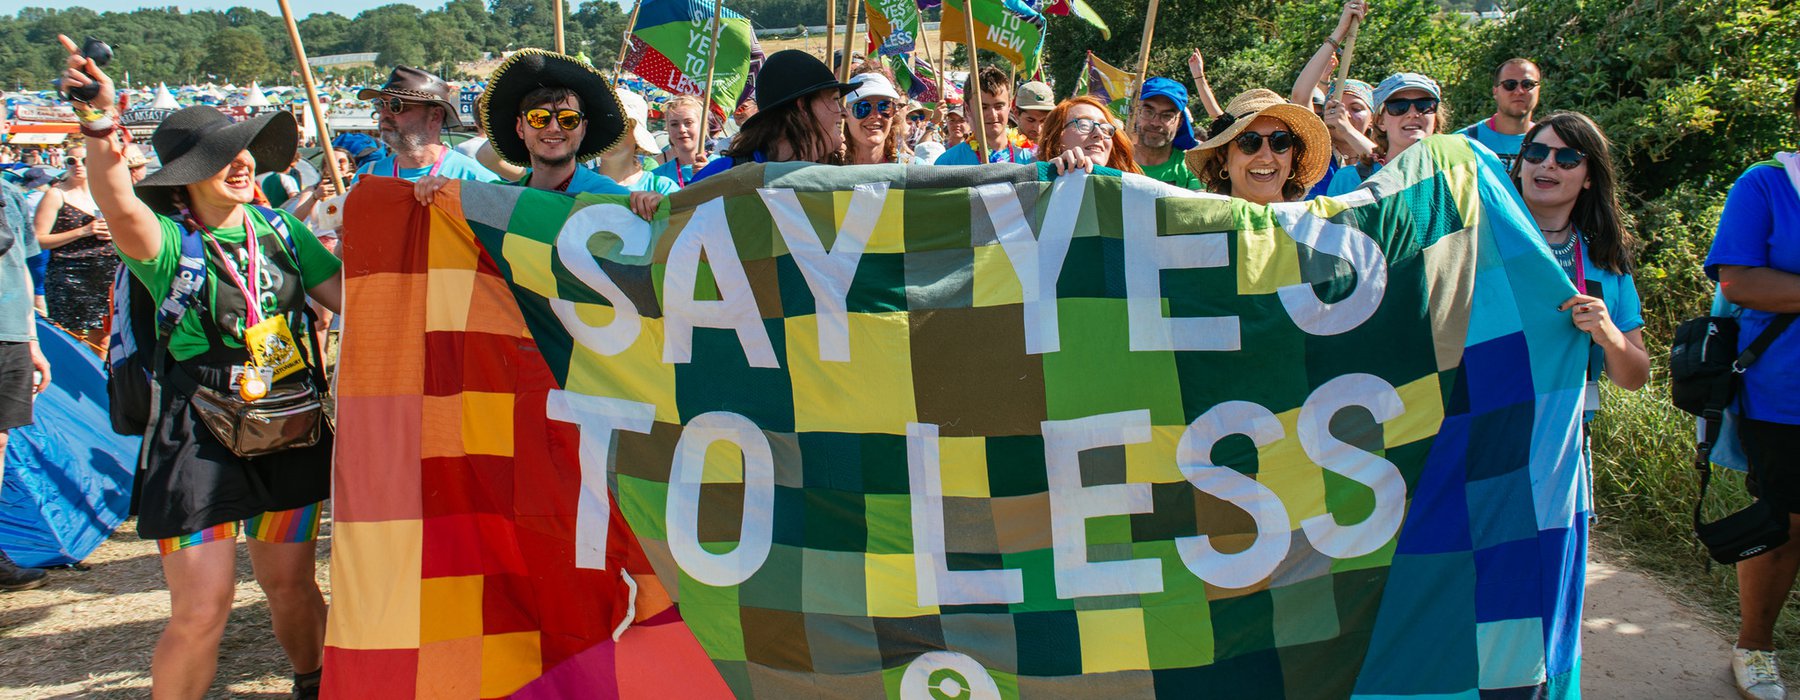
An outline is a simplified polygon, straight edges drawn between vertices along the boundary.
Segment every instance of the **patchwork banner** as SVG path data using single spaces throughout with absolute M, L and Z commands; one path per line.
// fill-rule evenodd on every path
M 1579 425 L 1587 341 L 1555 307 L 1574 293 L 1489 156 L 1458 137 L 1431 137 L 1344 198 L 1262 207 L 1111 172 L 1053 178 L 1047 168 L 746 165 L 673 195 L 654 222 L 633 216 L 622 199 L 464 182 L 448 185 L 429 209 L 413 204 L 410 184 L 374 177 L 351 192 L 345 240 L 347 283 L 326 691 L 337 698 L 745 697 L 942 698 L 1088 697 L 1357 698 L 1575 697 L 1586 528 Z

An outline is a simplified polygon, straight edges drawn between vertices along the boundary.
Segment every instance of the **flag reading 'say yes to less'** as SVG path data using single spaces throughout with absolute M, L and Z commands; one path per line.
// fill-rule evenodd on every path
M 1555 307 L 1574 292 L 1487 156 L 1454 136 L 1425 140 L 1349 196 L 1267 208 L 1108 173 L 1051 178 L 1042 167 L 743 166 L 671 196 L 666 214 L 646 223 L 615 198 L 453 182 L 428 209 L 413 204 L 410 184 L 377 178 L 352 191 L 345 235 L 347 284 L 326 692 L 337 698 L 1046 697 L 1399 698 L 1523 694 L 1575 698 L 1587 500 L 1580 486 L 1579 419 L 1587 341 Z
M 623 64 L 624 69 L 673 94 L 699 94 L 705 91 L 709 60 L 713 60 L 713 28 L 714 0 L 642 0 Z M 720 8 L 720 23 L 711 101 L 718 114 L 730 113 L 750 86 L 759 49 L 749 19 L 728 8 Z

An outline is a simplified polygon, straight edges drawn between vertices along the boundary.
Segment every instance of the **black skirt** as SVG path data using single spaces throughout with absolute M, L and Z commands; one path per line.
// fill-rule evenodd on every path
M 327 425 L 318 444 L 254 458 L 240 458 L 221 443 L 200 418 L 190 399 L 194 380 L 223 391 L 228 385 L 229 371 L 180 363 L 165 373 L 161 385 L 158 421 L 144 442 L 132 497 L 131 512 L 138 517 L 138 536 L 148 539 L 172 538 L 268 512 L 295 509 L 329 498 L 333 435 Z M 297 381 L 310 381 L 304 372 Z

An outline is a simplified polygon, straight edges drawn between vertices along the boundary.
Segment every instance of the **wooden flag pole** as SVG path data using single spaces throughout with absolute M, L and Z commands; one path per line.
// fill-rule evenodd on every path
M 554 5 L 555 16 L 554 19 L 554 39 L 555 49 L 557 53 L 565 53 L 564 26 L 564 7 L 563 0 L 555 0 Z
M 964 84 L 975 88 L 965 95 L 965 120 L 971 127 L 976 137 L 978 164 L 986 164 L 990 145 L 985 137 L 985 125 L 982 104 L 983 97 L 979 75 L 979 51 L 973 16 L 973 0 L 964 0 L 964 22 L 965 36 L 969 59 L 969 74 Z
M 848 80 L 856 36 L 856 28 L 861 4 L 860 0 L 850 0 L 844 38 L 843 58 L 838 70 L 839 81 L 844 82 Z
M 1360 26 L 1360 20 L 1352 24 L 1348 30 L 1342 45 L 1342 54 L 1339 59 L 1336 77 L 1332 86 L 1331 94 L 1327 96 L 1327 100 L 1334 99 L 1336 95 L 1341 95 L 1345 87 L 1354 47 Z
M 1127 111 L 1131 118 L 1131 123 L 1128 127 L 1135 135 L 1137 128 L 1137 114 L 1141 101 L 1139 97 L 1145 78 L 1156 18 L 1159 7 L 1159 0 L 1150 0 L 1142 35 L 1139 58 L 1130 91 L 1127 96 L 1132 107 Z
M 331 136 L 324 112 L 320 103 L 316 86 L 293 13 L 287 0 L 277 0 L 286 24 L 295 57 L 299 65 L 301 78 L 314 119 L 315 127 L 321 146 L 325 151 L 322 166 L 324 172 L 331 180 L 338 193 L 343 194 L 345 190 L 343 178 L 345 174 L 338 172 L 336 160 L 331 151 Z
M 713 94 L 717 52 L 719 42 L 723 0 L 713 0 L 714 8 L 712 23 L 711 46 L 709 54 L 707 74 L 703 96 L 704 108 L 702 118 L 702 128 L 703 139 L 710 138 L 710 120 L 712 116 Z
M 827 0 L 827 13 L 825 29 L 825 46 L 823 60 L 829 64 L 833 57 L 836 25 L 836 0 Z
M 630 41 L 641 6 L 643 0 L 636 0 L 625 27 L 618 58 L 615 62 L 613 78 L 615 82 L 622 78 L 623 68 L 623 63 L 629 50 Z
M 917 46 L 921 47 L 926 54 L 926 65 L 933 67 L 936 86 L 940 108 L 947 105 L 947 98 L 943 88 L 943 77 L 942 66 L 934 59 L 928 43 L 922 35 L 917 42 Z M 940 54 L 942 49 L 942 30 L 940 22 Z M 909 64 L 909 68 L 914 68 L 913 64 Z M 913 59 L 909 53 L 909 61 Z
M 939 91 L 939 97 L 944 107 L 948 108 L 948 94 L 944 91 L 943 81 L 945 72 L 948 68 L 949 57 L 945 45 L 943 24 L 941 20 L 942 15 L 940 10 L 939 45 L 939 50 L 937 60 L 937 79 Z

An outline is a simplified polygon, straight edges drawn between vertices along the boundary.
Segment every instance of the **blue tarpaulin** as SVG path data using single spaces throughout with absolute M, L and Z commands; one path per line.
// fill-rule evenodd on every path
M 50 566 L 78 562 L 92 552 L 126 518 L 140 438 L 115 435 L 110 428 L 104 366 L 97 356 L 69 334 L 39 318 L 37 327 L 42 349 L 51 365 L 52 385 L 35 400 L 34 424 L 13 430 L 6 446 L 4 483 L 0 485 L 0 549 L 23 566 Z

